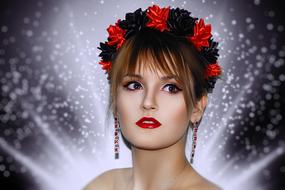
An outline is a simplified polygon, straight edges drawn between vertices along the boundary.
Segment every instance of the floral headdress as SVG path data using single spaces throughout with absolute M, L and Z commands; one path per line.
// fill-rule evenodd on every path
M 148 7 L 144 12 L 140 8 L 132 13 L 127 13 L 124 20 L 118 19 L 115 25 L 110 25 L 107 29 L 109 34 L 108 41 L 104 43 L 100 42 L 100 47 L 97 48 L 102 51 L 99 55 L 102 59 L 99 63 L 108 75 L 108 79 L 110 79 L 109 74 L 111 67 L 117 53 L 117 52 L 124 43 L 126 39 L 135 34 L 143 28 L 147 27 L 156 29 L 162 32 L 168 32 L 178 36 L 185 37 L 198 51 L 200 56 L 206 60 L 207 64 L 204 74 L 207 86 L 206 87 L 208 93 L 212 92 L 217 79 L 222 75 L 221 67 L 217 64 L 217 59 L 219 55 L 217 47 L 218 43 L 212 40 L 211 25 L 209 24 L 205 25 L 204 20 L 196 18 L 190 16 L 191 13 L 186 10 L 178 8 L 174 9 L 170 9 L 170 7 L 161 8 L 154 4 L 152 7 Z

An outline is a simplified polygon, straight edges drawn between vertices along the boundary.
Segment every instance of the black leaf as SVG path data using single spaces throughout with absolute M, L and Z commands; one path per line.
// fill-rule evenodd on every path
M 148 21 L 148 19 L 146 15 L 146 11 L 142 11 L 140 7 L 139 9 L 132 13 L 127 13 L 125 17 L 125 20 L 121 20 L 123 21 L 119 22 L 119 26 L 123 29 L 127 30 L 126 31 L 125 39 L 127 39 L 134 34 L 141 30 L 145 26 Z
M 99 50 L 103 50 L 102 51 L 99 55 L 104 61 L 110 61 L 114 59 L 116 52 L 116 47 L 114 46 L 109 46 L 106 42 L 104 43 L 100 42 L 100 47 L 98 47 Z
M 174 9 L 171 9 L 169 15 L 168 22 L 167 20 L 168 28 L 169 26 L 171 32 L 175 34 L 180 36 L 184 36 L 193 34 L 193 33 L 195 22 L 199 18 L 194 18 L 190 16 L 191 12 L 189 12 L 186 10 L 178 8 Z
M 209 42 L 209 47 L 203 47 L 200 53 L 208 62 L 209 63 L 216 63 L 217 60 L 219 55 L 218 52 L 219 51 L 217 47 L 218 47 L 218 42 L 213 41 L 213 39 L 210 39 Z

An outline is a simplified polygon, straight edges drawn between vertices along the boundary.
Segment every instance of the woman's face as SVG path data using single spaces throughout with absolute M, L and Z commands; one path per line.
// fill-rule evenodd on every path
M 168 79 L 161 79 L 166 76 L 158 71 L 158 76 L 148 68 L 134 73 L 138 76 L 125 76 L 118 88 L 117 103 L 117 114 L 122 132 L 125 138 L 133 145 L 138 148 L 149 149 L 165 148 L 174 144 L 182 138 L 186 131 L 190 120 L 190 118 L 187 114 L 186 104 L 184 98 L 181 85 L 174 78 Z M 141 128 L 135 123 L 144 116 L 152 117 L 161 123 L 160 127 L 152 129 Z

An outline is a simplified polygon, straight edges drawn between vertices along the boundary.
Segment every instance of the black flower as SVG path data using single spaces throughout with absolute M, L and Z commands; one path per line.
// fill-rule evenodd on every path
M 219 77 L 209 77 L 207 80 L 206 85 L 206 89 L 208 93 L 212 93 L 215 86 L 215 84 L 217 80 Z
M 97 48 L 102 51 L 99 55 L 104 61 L 109 61 L 114 60 L 116 53 L 116 47 L 114 46 L 110 46 L 106 43 L 104 43 L 100 42 L 100 47 Z
M 191 12 L 188 11 L 183 9 L 177 8 L 175 9 L 171 9 L 169 15 L 168 21 L 167 22 L 170 29 L 174 34 L 184 36 L 193 34 L 193 33 L 195 22 L 199 18 L 194 18 L 190 16 Z
M 219 51 L 217 47 L 218 47 L 218 42 L 213 41 L 213 39 L 210 39 L 209 42 L 209 47 L 203 47 L 200 53 L 201 53 L 201 54 L 208 62 L 209 63 L 216 63 L 218 56 L 219 56 L 218 51 Z
M 125 20 L 122 20 L 119 24 L 119 25 L 121 28 L 126 30 L 125 40 L 126 39 L 127 39 L 134 34 L 139 31 L 145 26 L 148 21 L 148 19 L 146 15 L 146 11 L 142 11 L 140 7 L 139 9 L 132 13 L 127 13 L 125 17 Z

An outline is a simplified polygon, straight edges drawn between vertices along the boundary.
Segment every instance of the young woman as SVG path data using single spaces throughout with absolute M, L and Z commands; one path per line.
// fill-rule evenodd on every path
M 115 122 L 115 156 L 119 158 L 119 131 L 132 152 L 133 168 L 114 169 L 107 171 L 97 177 L 86 186 L 84 190 L 187 190 L 220 189 L 217 185 L 203 177 L 190 166 L 193 160 L 197 137 L 197 130 L 203 116 L 207 103 L 207 94 L 212 92 L 216 81 L 221 75 L 221 68 L 217 63 L 218 51 L 217 47 L 218 43 L 213 41 L 211 33 L 211 25 L 205 25 L 203 19 L 199 20 L 190 16 L 190 12 L 180 9 L 160 8 L 156 4 L 144 11 L 139 9 L 132 13 L 126 14 L 126 19 L 118 22 L 107 29 L 109 33 L 108 41 L 100 44 L 102 61 L 100 63 L 106 71 L 110 85 L 110 100 L 109 109 L 113 114 Z M 185 147 L 189 126 L 193 131 L 193 138 L 191 159 L 189 164 L 185 154 Z

